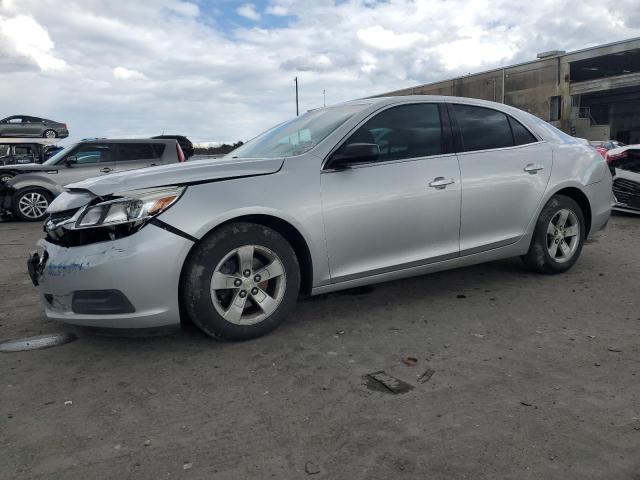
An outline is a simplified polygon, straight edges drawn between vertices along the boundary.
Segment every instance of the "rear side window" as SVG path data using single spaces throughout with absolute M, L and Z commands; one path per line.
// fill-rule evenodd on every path
M 119 161 L 150 160 L 157 159 L 161 157 L 164 150 L 164 144 L 159 144 L 143 143 L 139 144 L 133 143 L 119 144 Z
M 442 130 L 439 111 L 437 104 L 426 103 L 405 105 L 390 108 L 376 115 L 360 127 L 345 143 L 376 143 L 380 150 L 379 162 L 443 154 Z
M 513 134 L 514 140 L 514 145 L 523 145 L 537 142 L 538 140 L 519 122 L 512 117 L 508 116 Z
M 512 134 L 507 115 L 501 112 L 487 108 L 466 105 L 454 104 L 452 106 L 455 118 L 459 128 L 463 146 L 463 151 L 474 151 L 510 147 L 514 145 Z

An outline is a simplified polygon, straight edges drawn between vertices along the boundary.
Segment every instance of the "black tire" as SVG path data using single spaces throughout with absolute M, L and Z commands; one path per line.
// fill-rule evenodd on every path
M 583 211 L 576 201 L 571 198 L 564 195 L 554 195 L 547 203 L 543 209 L 537 221 L 529 250 L 526 255 L 521 257 L 526 266 L 531 270 L 546 274 L 555 274 L 562 273 L 570 269 L 575 263 L 579 257 L 587 234 Z M 579 231 L 576 248 L 572 256 L 567 260 L 561 263 L 552 257 L 547 247 L 548 237 L 547 230 L 551 221 L 560 211 L 565 209 L 574 213 L 579 225 Z
M 300 271 L 298 261 L 294 251 L 286 239 L 277 232 L 265 226 L 249 223 L 233 223 L 219 228 L 207 235 L 195 246 L 186 262 L 181 281 L 180 296 L 182 310 L 187 316 L 189 320 L 207 334 L 218 340 L 246 340 L 262 336 L 272 331 L 282 323 L 297 300 L 300 284 Z M 284 268 L 284 294 L 275 310 L 259 323 L 248 325 L 240 325 L 230 322 L 220 315 L 214 306 L 211 294 L 211 281 L 216 266 L 231 252 L 245 245 L 253 245 L 268 249 L 277 255 Z
M 5 184 L 15 176 L 13 173 L 7 172 L 3 172 L 5 173 L 0 173 L 0 184 Z
M 12 201 L 12 210 L 15 218 L 23 221 L 32 222 L 42 221 L 46 216 L 46 212 L 43 212 L 42 215 L 34 216 L 30 216 L 23 213 L 20 208 L 20 203 L 21 199 L 30 194 L 36 193 L 42 196 L 46 200 L 48 208 L 54 196 L 46 190 L 33 187 L 35 188 L 27 188 L 20 190 L 14 194 Z
M 51 129 L 48 129 L 43 132 L 43 138 L 57 138 L 58 136 L 57 132 L 55 130 Z M 48 136 L 48 133 L 53 133 L 53 136 Z

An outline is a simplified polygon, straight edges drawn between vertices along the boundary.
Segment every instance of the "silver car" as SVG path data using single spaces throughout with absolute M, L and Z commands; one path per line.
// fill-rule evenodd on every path
M 198 161 L 142 171 L 135 176 L 117 174 L 73 184 L 52 203 L 39 253 L 33 254 L 28 261 L 32 280 L 38 285 L 47 318 L 79 325 L 127 329 L 179 325 L 181 314 L 216 339 L 241 340 L 263 335 L 279 326 L 300 295 L 313 295 L 519 255 L 530 268 L 549 275 L 566 271 L 577 261 L 586 238 L 604 227 L 610 215 L 612 178 L 604 160 L 596 151 L 528 113 L 501 104 L 454 97 L 411 96 L 360 100 L 311 111 L 260 135 L 219 161 Z
M 52 200 L 63 191 L 65 185 L 94 177 L 141 168 L 185 161 L 185 157 L 175 139 L 97 139 L 83 141 L 72 145 L 61 151 L 42 164 L 35 163 L 0 167 L 0 210 L 9 210 L 19 219 L 25 221 L 40 221 L 44 219 L 47 208 Z

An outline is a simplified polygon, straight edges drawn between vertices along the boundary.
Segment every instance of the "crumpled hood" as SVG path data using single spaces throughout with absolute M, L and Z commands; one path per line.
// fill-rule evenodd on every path
M 99 196 L 128 191 L 162 186 L 198 183 L 242 177 L 271 174 L 280 170 L 284 161 L 284 158 L 266 159 L 209 159 L 124 171 L 124 172 L 96 177 L 72 184 L 66 185 L 66 190 L 85 190 Z

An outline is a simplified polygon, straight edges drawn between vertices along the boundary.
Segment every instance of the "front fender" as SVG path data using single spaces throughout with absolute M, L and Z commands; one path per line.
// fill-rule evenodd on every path
M 33 174 L 27 173 L 23 174 L 19 174 L 7 183 L 16 191 L 28 188 L 41 188 L 47 190 L 55 197 L 63 192 L 63 187 L 59 185 L 56 181 L 47 174 L 44 175 L 40 174 Z

